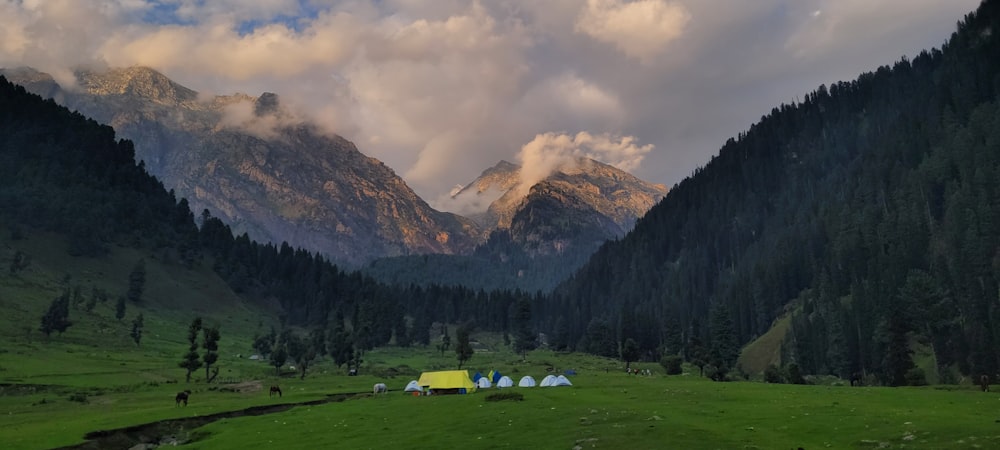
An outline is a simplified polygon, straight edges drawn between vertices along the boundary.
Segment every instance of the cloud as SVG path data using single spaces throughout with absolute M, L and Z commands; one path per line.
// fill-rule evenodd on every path
M 619 0 L 588 0 L 587 5 L 577 19 L 575 26 L 576 31 L 590 36 L 599 41 L 612 44 L 628 56 L 646 62 L 650 62 L 662 53 L 668 44 L 680 37 L 691 18 L 690 14 L 682 3 L 659 0 L 641 0 L 630 2 Z
M 600 161 L 626 171 L 631 171 L 637 168 L 645 156 L 655 148 L 653 144 L 639 145 L 636 138 L 632 136 L 615 136 L 608 134 L 593 135 L 587 132 L 580 132 L 575 135 L 548 133 L 538 135 L 531 141 L 523 146 L 517 156 L 521 165 L 520 176 L 521 180 L 517 188 L 519 197 L 527 195 L 531 187 L 557 171 L 566 171 L 576 166 L 581 158 L 588 158 Z
M 148 65 L 195 91 L 223 94 L 275 92 L 281 96 L 282 105 L 357 143 L 360 150 L 387 163 L 424 199 L 446 197 L 451 188 L 528 146 L 541 169 L 558 164 L 561 149 L 596 153 L 604 136 L 610 148 L 629 148 L 621 136 L 635 136 L 632 146 L 646 149 L 641 165 L 628 165 L 639 178 L 672 185 L 706 162 L 728 138 L 741 132 L 777 104 L 791 101 L 822 84 L 856 77 L 861 72 L 943 42 L 960 18 L 977 6 L 980 0 L 800 0 L 756 0 L 750 3 L 731 0 L 267 0 L 0 0 L 0 68 L 27 65 L 52 73 L 64 85 L 72 80 L 71 68 L 81 65 L 110 66 Z M 268 122 L 246 116 L 241 105 L 230 112 L 224 125 L 268 129 Z M 608 163 L 626 153 L 611 151 L 594 158 Z M 558 130 L 587 133 L 595 142 L 562 133 Z

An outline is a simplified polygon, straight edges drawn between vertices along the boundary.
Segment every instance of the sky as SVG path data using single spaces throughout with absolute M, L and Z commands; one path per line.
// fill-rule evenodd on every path
M 447 194 L 502 159 L 526 165 L 533 177 L 540 177 L 571 156 L 587 156 L 622 168 L 645 180 L 672 186 L 708 162 L 726 140 L 746 130 L 778 104 L 795 102 L 819 86 L 854 77 L 944 43 L 961 19 L 978 6 L 979 0 L 223 0 L 0 0 L 0 67 L 30 66 L 53 74 L 63 85 L 71 84 L 71 68 L 149 66 L 201 94 L 278 93 L 284 106 L 355 143 L 361 152 L 383 161 L 435 208 L 465 213 Z

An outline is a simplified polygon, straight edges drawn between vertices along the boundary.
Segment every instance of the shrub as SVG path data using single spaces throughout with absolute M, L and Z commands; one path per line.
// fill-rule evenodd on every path
M 87 403 L 87 395 L 84 393 L 78 392 L 69 395 L 68 400 L 81 403 Z
M 682 373 L 682 358 L 677 355 L 665 355 L 660 359 L 660 364 L 665 370 L 668 375 L 678 375 Z
M 924 386 L 928 384 L 925 373 L 922 368 L 914 367 L 907 371 L 905 375 L 905 378 L 907 385 L 914 386 Z
M 764 376 L 764 381 L 768 383 L 773 383 L 780 384 L 786 382 L 780 371 L 774 364 L 768 365 L 763 374 Z
M 806 384 L 806 381 L 802 375 L 799 366 L 795 363 L 790 363 L 786 368 L 788 382 L 795 384 Z
M 486 401 L 490 401 L 492 402 L 508 400 L 513 401 L 523 401 L 523 394 L 518 392 L 506 391 L 498 391 L 500 392 L 491 393 L 486 397 Z

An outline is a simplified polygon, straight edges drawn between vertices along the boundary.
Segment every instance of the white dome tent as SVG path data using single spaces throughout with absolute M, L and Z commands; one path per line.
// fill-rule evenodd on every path
M 535 387 L 536 383 L 533 377 L 529 376 L 525 376 L 520 379 L 520 380 L 518 384 L 519 387 Z
M 513 380 L 508 376 L 503 376 L 497 381 L 496 386 L 499 388 L 513 387 Z

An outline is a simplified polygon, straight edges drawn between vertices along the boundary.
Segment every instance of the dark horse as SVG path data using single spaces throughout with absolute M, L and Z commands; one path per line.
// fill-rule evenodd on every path
M 189 396 L 192 391 L 186 390 L 178 393 L 175 397 L 175 406 L 180 406 L 183 402 L 183 405 L 187 407 Z
M 278 385 L 272 385 L 270 388 L 269 396 L 273 396 L 275 394 L 279 395 L 280 398 L 282 395 L 282 391 Z
M 862 384 L 862 377 L 860 373 L 853 373 L 850 379 L 850 382 L 851 386 L 861 386 Z
M 989 392 L 990 377 L 988 375 L 984 374 L 980 377 L 980 385 L 983 392 Z

